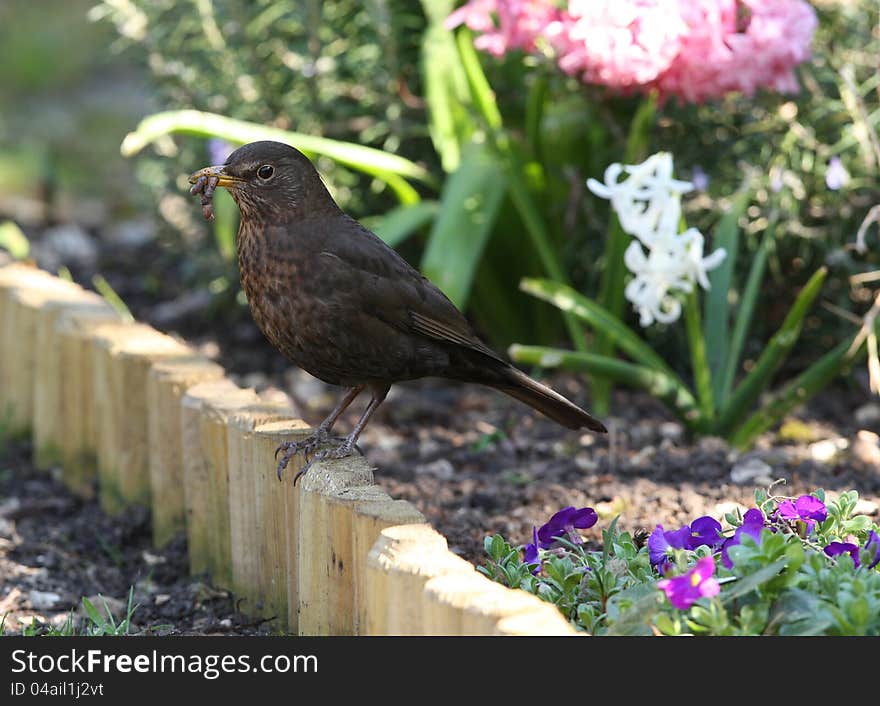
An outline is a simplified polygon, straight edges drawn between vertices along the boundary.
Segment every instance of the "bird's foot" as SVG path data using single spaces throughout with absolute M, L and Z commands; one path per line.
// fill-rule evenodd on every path
M 309 466 L 321 456 L 324 452 L 317 452 L 320 447 L 331 441 L 339 442 L 341 445 L 336 449 L 329 450 L 334 451 L 347 447 L 347 452 L 342 456 L 336 456 L 340 458 L 350 455 L 353 448 L 363 455 L 361 449 L 355 444 L 350 443 L 347 438 L 330 436 L 329 432 L 319 427 L 314 433 L 303 439 L 286 441 L 279 445 L 275 452 L 276 459 L 281 455 L 277 468 L 278 479 L 282 480 L 283 473 L 293 456 L 300 453 L 307 459 L 311 456 L 315 456 L 298 473 L 296 478 L 305 473 Z
M 312 457 L 297 473 L 294 478 L 294 486 L 300 478 L 306 474 L 313 464 L 319 461 L 345 458 L 350 456 L 356 451 L 362 455 L 364 454 L 359 447 L 349 439 L 345 439 L 339 446 L 325 449 L 317 452 Z

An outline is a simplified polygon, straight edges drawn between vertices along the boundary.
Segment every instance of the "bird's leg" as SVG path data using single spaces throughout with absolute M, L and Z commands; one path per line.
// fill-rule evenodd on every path
M 299 441 L 285 441 L 275 450 L 275 457 L 278 458 L 279 453 L 283 453 L 277 468 L 277 474 L 280 481 L 284 470 L 288 464 L 291 457 L 297 453 L 308 455 L 330 439 L 330 432 L 338 419 L 365 387 L 361 385 L 348 388 L 339 402 L 333 410 L 311 435 Z
M 305 474 L 314 463 L 321 460 L 345 458 L 351 455 L 356 446 L 357 440 L 374 412 L 384 400 L 390 388 L 389 386 L 373 387 L 371 400 L 364 412 L 352 431 L 339 447 L 325 449 L 316 453 L 301 469 L 294 478 L 294 486 L 299 478 Z

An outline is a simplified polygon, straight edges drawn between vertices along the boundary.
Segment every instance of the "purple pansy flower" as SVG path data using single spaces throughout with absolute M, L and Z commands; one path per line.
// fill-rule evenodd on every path
M 716 520 L 709 516 L 703 516 L 693 521 L 689 526 L 689 533 L 688 548 L 693 550 L 700 546 L 707 546 L 714 547 L 723 540 L 721 533 L 721 524 Z
M 760 541 L 761 532 L 764 526 L 765 519 L 762 511 L 757 508 L 753 508 L 745 513 L 742 525 L 736 529 L 734 535 L 725 541 L 722 547 L 722 564 L 728 569 L 733 568 L 733 563 L 727 554 L 730 547 L 740 544 L 742 535 L 746 534 L 752 537 L 756 542 Z
M 811 495 L 803 495 L 794 500 L 786 500 L 779 504 L 776 512 L 776 516 L 788 521 L 802 521 L 806 526 L 806 534 L 811 533 L 817 522 L 823 522 L 827 517 L 827 510 L 824 503 Z
M 552 516 L 549 521 L 538 529 L 537 536 L 540 543 L 540 547 L 546 549 L 552 546 L 556 538 L 567 535 L 570 540 L 575 543 L 581 543 L 582 539 L 574 529 L 586 529 L 592 527 L 597 521 L 598 517 L 596 511 L 592 508 L 587 507 L 578 509 L 570 506 L 559 511 Z
M 662 579 L 657 582 L 658 589 L 663 590 L 672 605 L 679 610 L 688 610 L 700 597 L 711 597 L 717 595 L 720 591 L 720 585 L 714 577 L 715 565 L 712 557 L 708 556 L 702 558 L 689 570 L 681 576 Z
M 534 567 L 531 571 L 532 574 L 536 575 L 541 571 L 542 563 L 539 553 L 539 543 L 537 530 L 533 525 L 533 543 L 524 545 L 523 559 L 523 563 L 530 565 L 534 565 Z
M 871 530 L 864 549 L 869 552 L 873 552 L 871 563 L 867 567 L 868 569 L 872 569 L 880 563 L 880 536 L 875 531 Z
M 670 549 L 684 549 L 688 548 L 691 533 L 690 526 L 686 525 L 677 530 L 664 531 L 663 526 L 658 524 L 648 539 L 647 543 L 651 564 L 657 568 L 663 574 L 670 566 L 669 557 Z
M 838 556 L 845 553 L 849 553 L 854 563 L 856 568 L 858 568 L 860 563 L 859 558 L 859 547 L 855 544 L 848 542 L 839 542 L 835 541 L 828 544 L 824 549 L 824 553 L 830 557 Z
M 824 549 L 824 553 L 831 557 L 840 555 L 844 553 L 849 553 L 857 569 L 861 566 L 859 546 L 851 542 L 830 542 Z M 868 552 L 872 562 L 866 567 L 869 569 L 876 567 L 880 561 L 880 536 L 876 532 L 872 530 L 863 549 Z
M 663 574 L 670 567 L 669 556 L 670 550 L 677 549 L 684 549 L 693 550 L 701 546 L 715 547 L 723 540 L 720 523 L 708 516 L 703 516 L 677 530 L 671 531 L 664 531 L 662 525 L 657 525 L 647 541 L 651 563 Z

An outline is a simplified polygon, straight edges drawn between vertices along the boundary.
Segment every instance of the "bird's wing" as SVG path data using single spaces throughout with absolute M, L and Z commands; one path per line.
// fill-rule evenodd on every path
M 436 285 L 422 275 L 377 236 L 352 219 L 347 219 L 346 237 L 336 237 L 324 241 L 321 254 L 335 258 L 370 279 L 370 286 L 360 291 L 362 309 L 397 329 L 422 335 L 436 341 L 464 347 L 501 362 L 506 362 L 478 338 L 464 316 Z

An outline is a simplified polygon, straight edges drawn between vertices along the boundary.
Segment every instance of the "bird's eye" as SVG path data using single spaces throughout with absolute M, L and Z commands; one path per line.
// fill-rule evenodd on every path
M 269 165 L 263 165 L 257 170 L 257 174 L 261 179 L 266 180 L 270 179 L 274 174 L 275 170 L 273 166 Z

